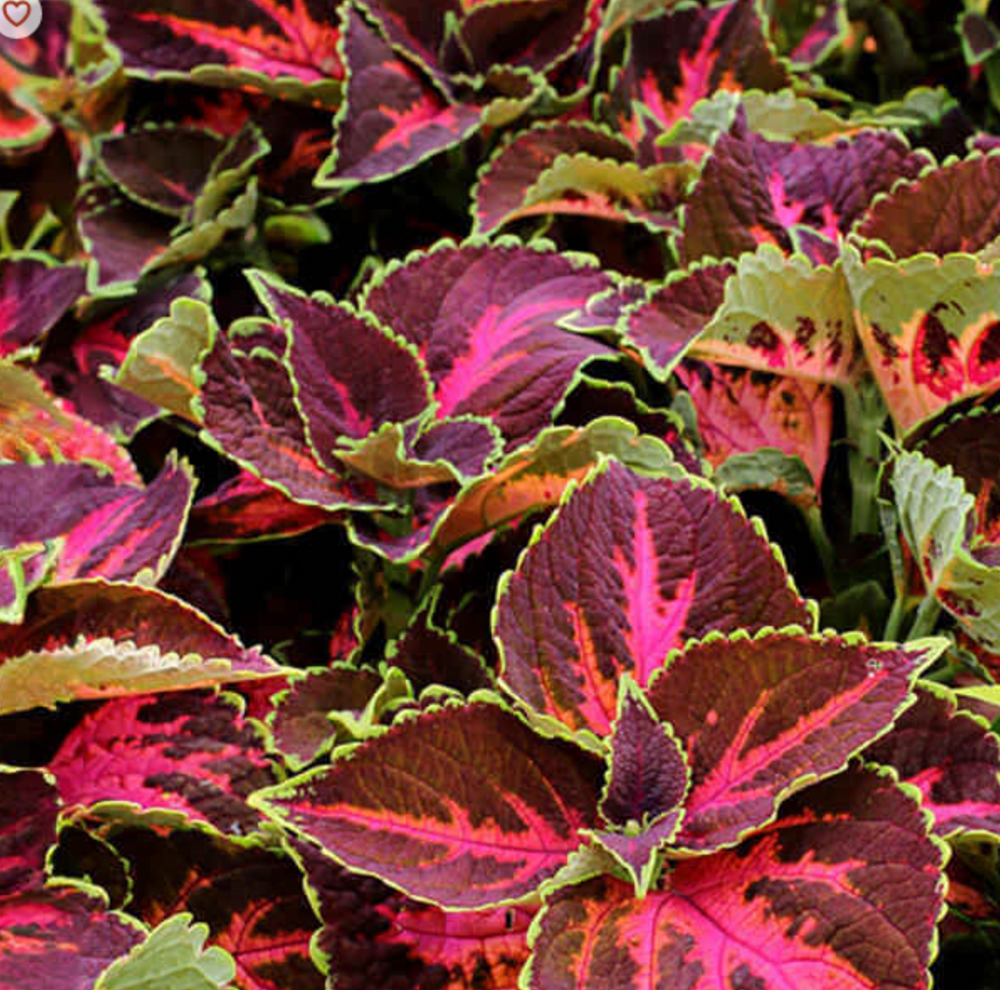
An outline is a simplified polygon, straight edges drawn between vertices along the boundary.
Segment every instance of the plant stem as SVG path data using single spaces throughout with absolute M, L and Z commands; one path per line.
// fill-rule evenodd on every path
M 862 381 L 855 386 L 847 385 L 842 388 L 848 437 L 852 442 L 849 455 L 849 471 L 852 489 L 852 505 L 851 536 L 876 533 L 878 528 L 877 489 L 880 443 L 878 431 L 885 418 L 885 407 L 874 381 Z
M 917 639 L 929 634 L 932 630 L 940 610 L 940 604 L 932 591 L 926 595 L 919 606 L 918 611 L 908 635 L 908 639 Z
M 888 617 L 882 638 L 886 641 L 892 642 L 898 640 L 900 627 L 906 610 L 904 604 L 904 595 L 897 593 L 894 598 L 892 608 Z

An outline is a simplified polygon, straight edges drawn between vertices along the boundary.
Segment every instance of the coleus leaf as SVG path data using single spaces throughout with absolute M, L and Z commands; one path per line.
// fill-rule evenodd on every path
M 24 891 L 0 898 L 0 990 L 91 990 L 101 973 L 116 959 L 125 954 L 144 938 L 140 926 L 126 916 L 106 911 L 106 902 L 92 889 L 88 891 L 65 885 Z
M 0 768 L 0 779 L 3 785 L 0 789 L 0 899 L 12 893 L 42 886 L 47 851 L 56 839 L 56 824 L 61 805 L 52 775 L 38 770 L 19 770 L 11 768 Z
M 337 741 L 348 741 L 372 732 L 382 709 L 396 695 L 407 693 L 397 676 L 391 684 L 373 669 L 352 667 L 342 664 L 326 669 L 316 669 L 289 678 L 289 688 L 274 698 L 274 708 L 267 718 L 274 745 L 283 755 L 290 768 L 297 771 L 330 750 Z
M 832 145 L 808 144 L 768 140 L 748 130 L 741 110 L 729 132 L 719 136 L 684 209 L 684 234 L 678 247 L 682 262 L 687 263 L 708 256 L 719 259 L 755 250 L 760 243 L 772 243 L 787 252 L 792 246 L 796 226 L 811 229 L 835 240 L 838 232 L 845 234 L 876 193 L 889 189 L 897 178 L 913 178 L 929 164 L 925 154 L 911 151 L 902 139 L 882 131 L 864 131 L 851 140 L 845 138 Z
M 228 953 L 236 967 L 235 985 L 242 990 L 322 990 L 325 981 L 310 956 L 310 940 L 320 925 L 302 889 L 302 872 L 289 857 L 255 843 L 239 842 L 192 826 L 168 830 L 110 823 L 99 832 L 127 862 L 132 886 L 127 910 L 152 927 L 183 911 L 209 927 L 208 944 Z
M 198 923 L 191 925 L 191 915 L 181 914 L 165 920 L 126 956 L 113 962 L 98 978 L 93 990 L 127 990 L 139 984 L 148 990 L 224 990 L 235 974 L 235 966 L 228 954 L 217 946 L 203 949 L 208 930 L 206 925 Z
M 626 672 L 643 688 L 671 650 L 712 630 L 757 629 L 796 623 L 813 626 L 810 609 L 794 590 L 780 562 L 757 530 L 733 505 L 720 500 L 710 486 L 695 479 L 644 478 L 609 460 L 575 489 L 546 528 L 537 534 L 515 573 L 503 579 L 497 601 L 495 631 L 502 655 L 501 678 L 510 690 L 537 711 L 553 716 L 571 729 L 607 735 L 615 716 L 618 680 Z
M 1000 378 L 1000 362 L 995 354 L 1000 337 L 1000 321 L 995 300 L 1000 272 L 969 255 L 952 255 L 939 259 L 926 254 L 896 263 L 876 257 L 863 262 L 857 250 L 850 246 L 845 251 L 844 270 L 857 312 L 859 334 L 869 363 L 894 421 L 904 431 L 953 401 L 989 390 Z
M 597 760 L 571 744 L 538 736 L 516 715 L 497 704 L 483 701 L 460 707 L 444 707 L 404 721 L 327 767 L 311 771 L 253 797 L 254 804 L 292 829 L 319 841 L 327 852 L 352 869 L 375 874 L 417 897 L 457 908 L 478 908 L 522 899 L 555 873 L 578 844 L 577 828 L 596 824 L 601 768 Z
M 906 176 L 913 181 L 898 184 L 886 195 L 877 198 L 854 229 L 858 237 L 869 244 L 867 255 L 882 254 L 886 248 L 899 260 L 924 252 L 942 256 L 956 252 L 975 253 L 982 251 L 1000 235 L 1000 222 L 995 209 L 995 198 L 1000 186 L 1000 155 L 974 153 L 967 158 L 938 167 L 926 168 L 920 176 Z
M 786 805 L 782 817 L 735 848 L 673 863 L 664 873 L 663 888 L 636 900 L 630 885 L 606 876 L 556 890 L 532 927 L 533 954 L 521 985 L 533 990 L 557 986 L 577 990 L 626 990 L 657 986 L 704 990 L 780 986 L 795 990 L 827 986 L 855 990 L 877 986 L 889 990 L 926 990 L 936 922 L 942 908 L 941 849 L 927 834 L 927 821 L 918 804 L 884 771 L 852 769 L 802 793 Z
M 0 497 L 13 513 L 0 524 L 0 546 L 9 547 L 61 538 L 53 579 L 59 581 L 98 576 L 112 580 L 154 583 L 162 577 L 178 548 L 193 495 L 195 480 L 188 464 L 171 457 L 148 487 L 117 485 L 111 478 L 84 464 L 0 464 Z
M 707 362 L 690 363 L 684 362 L 674 372 L 688 390 L 698 415 L 698 426 L 706 457 L 717 469 L 733 456 L 752 455 L 765 448 L 773 448 L 800 459 L 807 469 L 810 488 L 816 493 L 820 491 L 829 453 L 833 427 L 833 394 L 829 385 L 739 368 L 729 368 Z
M 210 302 L 211 294 L 207 281 L 196 273 L 189 273 L 135 294 L 126 302 L 96 316 L 74 338 L 70 349 L 73 365 L 43 365 L 40 370 L 51 379 L 57 376 L 65 394 L 75 410 L 92 422 L 130 439 L 142 427 L 165 412 L 155 405 L 119 388 L 103 376 L 117 371 L 127 354 L 132 341 L 162 318 L 169 317 L 171 304 L 177 299 L 187 298 Z
M 638 351 L 646 368 L 658 379 L 666 380 L 694 339 L 703 331 L 723 303 L 726 282 L 736 271 L 734 264 L 725 263 L 697 265 L 669 277 L 663 285 L 650 291 L 646 298 L 627 308 L 622 321 L 627 342 Z
M 0 146 L 7 154 L 26 155 L 37 150 L 49 139 L 53 132 L 53 126 L 49 119 L 27 100 L 19 97 L 17 91 L 24 79 L 21 72 L 5 60 L 0 60 Z
M 90 463 L 109 472 L 116 483 L 138 485 L 140 478 L 128 452 L 101 428 L 74 412 L 65 401 L 55 398 L 45 387 L 41 379 L 31 370 L 0 361 L 0 458 L 7 461 L 34 463 L 39 461 Z
M 12 548 L 0 549 L 0 623 L 18 623 L 22 621 L 29 594 L 46 580 L 54 566 L 59 553 L 59 545 L 55 541 L 22 543 Z
M 67 265 L 51 265 L 37 257 L 0 258 L 0 357 L 4 356 L 36 343 L 83 293 L 85 285 L 85 273 L 83 267 Z
M 436 551 L 454 548 L 492 529 L 528 514 L 557 504 L 571 481 L 585 477 L 604 453 L 639 471 L 677 476 L 681 473 L 665 444 L 653 437 L 642 436 L 634 425 L 615 416 L 597 418 L 581 428 L 554 427 L 540 433 L 532 444 L 509 454 L 487 475 L 462 490 L 435 528 L 432 541 Z
M 799 24 L 788 41 L 792 46 L 788 56 L 794 67 L 811 67 L 823 61 L 847 39 L 850 30 L 845 0 L 828 0 L 821 10 L 809 9 L 814 18 L 811 23 Z M 788 14 L 802 14 L 806 10 L 802 5 L 787 4 L 777 10 L 777 17 L 781 19 L 783 9 L 791 8 Z
M 853 304 L 846 280 L 838 268 L 815 267 L 799 254 L 788 258 L 773 245 L 764 244 L 754 253 L 740 256 L 734 273 L 725 283 L 723 301 L 690 349 L 691 356 L 821 382 L 850 383 L 857 374 L 860 354 L 854 327 Z
M 918 452 L 901 452 L 893 459 L 890 485 L 905 540 L 919 568 L 928 595 L 932 595 L 951 613 L 970 636 L 993 652 L 1000 652 L 1000 612 L 997 591 L 1000 587 L 1000 573 L 994 544 L 974 539 L 970 544 L 965 538 L 974 528 L 972 515 L 975 500 L 948 466 L 940 467 Z
M 206 822 L 221 831 L 242 835 L 256 830 L 260 816 L 246 805 L 246 796 L 276 779 L 255 731 L 240 717 L 231 703 L 201 693 L 189 692 L 113 699 L 90 714 L 71 731 L 47 768 L 56 778 L 60 796 L 68 808 L 97 806 L 102 813 L 113 814 L 119 804 L 135 806 L 139 811 L 166 810 L 182 813 L 188 820 Z
M 904 647 L 869 645 L 857 636 L 818 638 L 791 632 L 784 634 L 712 636 L 672 657 L 653 678 L 648 690 L 650 704 L 661 720 L 669 724 L 684 746 L 692 777 L 683 821 L 673 843 L 681 849 L 703 852 L 731 845 L 774 818 L 778 805 L 790 794 L 845 767 L 849 758 L 885 731 L 912 699 L 911 688 L 917 674 L 943 651 L 945 640 L 916 641 Z
M 720 88 L 778 90 L 789 84 L 788 72 L 775 56 L 764 35 L 760 15 L 752 0 L 736 0 L 708 9 L 672 10 L 642 21 L 630 30 L 628 58 L 614 79 L 609 108 L 621 131 L 638 148 L 640 164 L 660 160 L 652 140 L 686 117 L 694 103 Z
M 541 122 L 513 136 L 497 150 L 482 168 L 472 193 L 473 205 L 474 233 L 489 234 L 511 219 L 524 204 L 528 191 L 561 155 L 583 153 L 605 160 L 630 161 L 634 152 L 626 140 L 587 121 Z
M 317 172 L 315 183 L 322 188 L 348 188 L 362 182 L 381 181 L 411 168 L 427 158 L 465 140 L 480 127 L 482 111 L 472 103 L 449 103 L 419 69 L 396 56 L 392 48 L 367 24 L 351 4 L 343 4 L 343 47 L 348 79 L 344 103 L 337 115 L 333 152 Z
M 335 100 L 344 71 L 338 49 L 340 37 L 337 5 L 318 2 L 296 3 L 289 0 L 267 0 L 248 11 L 236 0 L 226 0 L 207 8 L 190 0 L 159 0 L 139 10 L 121 0 L 99 0 L 97 5 L 107 25 L 111 40 L 119 47 L 128 71 L 147 78 L 193 78 L 225 84 L 245 83 L 293 96 Z
M 530 904 L 476 910 L 448 911 L 410 900 L 376 879 L 344 870 L 304 841 L 290 840 L 301 863 L 325 925 L 316 938 L 316 950 L 323 955 L 343 990 L 364 990 L 368 987 L 391 985 L 393 980 L 406 979 L 411 986 L 438 985 L 441 990 L 463 990 L 481 982 L 493 990 L 515 990 L 523 963 L 528 957 L 527 932 L 538 905 Z
M 866 758 L 894 767 L 902 781 L 920 789 L 922 806 L 934 815 L 933 833 L 942 837 L 959 836 L 968 833 L 986 833 L 1000 838 L 1000 743 L 982 719 L 958 709 L 956 698 L 948 689 L 928 682 L 917 686 L 915 703 L 900 716 L 892 730 L 864 751 Z
M 423 413 L 429 401 L 429 386 L 418 356 L 395 336 L 358 315 L 345 304 L 330 303 L 294 290 L 259 271 L 249 276 L 256 293 L 279 325 L 289 327 L 287 362 L 309 441 L 320 463 L 333 472 L 339 467 L 332 454 L 342 439 L 362 440 L 387 422 L 401 423 Z
M 330 514 L 316 507 L 302 505 L 293 501 L 281 492 L 265 484 L 248 471 L 242 470 L 238 475 L 220 485 L 216 491 L 195 503 L 191 512 L 185 538 L 187 544 L 208 543 L 234 543 L 252 540 L 296 536 L 331 521 Z
M 84 698 L 97 698 L 198 687 L 284 673 L 283 669 L 255 648 L 249 650 L 193 608 L 162 592 L 130 584 L 115 584 L 99 578 L 73 581 L 37 589 L 29 600 L 23 624 L 0 628 L 0 714 Z
M 590 297 L 613 286 L 609 277 L 580 258 L 537 249 L 508 241 L 486 244 L 473 241 L 458 245 L 442 242 L 427 252 L 415 253 L 401 263 L 393 263 L 366 286 L 361 306 L 413 345 L 430 373 L 439 417 L 468 414 L 490 417 L 505 435 L 510 449 L 533 439 L 551 420 L 551 413 L 582 364 L 598 355 L 610 356 L 612 351 L 600 342 L 559 328 L 558 321 L 583 306 Z

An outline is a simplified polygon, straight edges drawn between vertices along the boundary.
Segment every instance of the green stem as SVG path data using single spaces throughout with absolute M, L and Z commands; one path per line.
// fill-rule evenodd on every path
M 914 621 L 908 635 L 908 639 L 917 639 L 927 635 L 932 631 L 940 610 L 940 604 L 933 593 L 928 593 L 924 598 L 919 607 Z
M 819 505 L 814 505 L 803 512 L 810 536 L 819 556 L 827 582 L 832 590 L 836 587 L 835 577 L 837 572 L 836 559 L 832 545 L 823 525 L 821 511 Z
M 851 445 L 848 464 L 852 488 L 852 507 L 851 530 L 852 538 L 862 534 L 875 534 L 878 529 L 877 484 L 879 465 L 880 442 L 878 430 L 884 420 L 885 408 L 874 382 L 861 382 L 856 386 L 844 385 L 842 392 L 844 397 L 847 432 Z
M 897 593 L 894 599 L 891 611 L 888 617 L 882 638 L 886 641 L 891 642 L 897 641 L 899 636 L 900 627 L 906 611 L 904 603 L 904 599 L 903 595 Z

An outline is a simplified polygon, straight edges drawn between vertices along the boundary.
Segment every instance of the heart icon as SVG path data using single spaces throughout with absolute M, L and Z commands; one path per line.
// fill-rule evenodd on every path
M 10 23 L 16 27 L 20 27 L 28 17 L 31 11 L 31 6 L 28 0 L 8 0 L 3 5 L 3 14 Z

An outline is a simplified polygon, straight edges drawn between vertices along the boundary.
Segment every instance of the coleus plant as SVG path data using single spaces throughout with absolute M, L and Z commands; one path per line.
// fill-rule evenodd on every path
M 44 24 L 30 39 L 0 39 L 0 506 L 0 990 L 459 988 L 922 988 L 972 985 L 951 960 L 974 951 L 998 968 L 1000 725 L 996 256 L 995 28 L 985 4 L 626 0 L 342 0 L 338 3 L 46 0 Z

